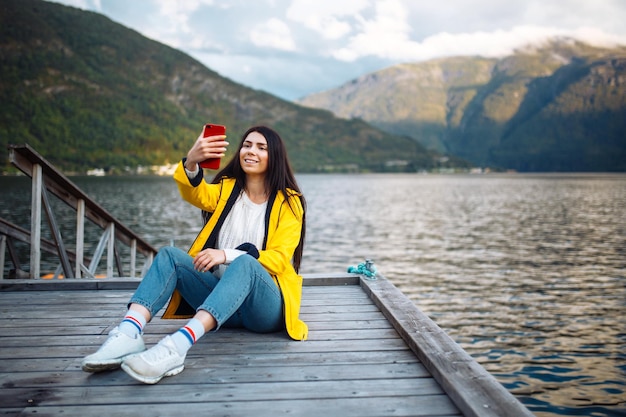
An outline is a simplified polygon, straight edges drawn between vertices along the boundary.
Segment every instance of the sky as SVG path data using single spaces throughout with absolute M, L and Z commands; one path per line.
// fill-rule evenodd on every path
M 246 86 L 265 91 L 287 100 L 295 100 L 310 94 L 335 88 L 363 75 L 397 64 L 458 55 L 504 56 L 525 45 L 541 43 L 556 36 L 575 38 L 597 46 L 610 46 L 626 43 L 626 0 L 441 0 L 437 1 L 411 0 L 52 0 L 59 3 L 99 13 L 150 38 L 185 52 L 219 74 Z

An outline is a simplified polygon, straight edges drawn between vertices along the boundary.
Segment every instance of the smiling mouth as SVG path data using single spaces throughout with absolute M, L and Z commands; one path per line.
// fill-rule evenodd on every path
M 246 163 L 253 164 L 258 162 L 259 161 L 247 159 L 244 159 L 245 164 Z

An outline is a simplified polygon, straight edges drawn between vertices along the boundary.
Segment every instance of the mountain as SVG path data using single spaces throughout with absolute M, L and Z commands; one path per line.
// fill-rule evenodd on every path
M 430 169 L 440 163 L 441 158 L 410 138 L 384 132 L 360 120 L 344 120 L 327 111 L 307 108 L 243 86 L 223 77 L 181 52 L 149 39 L 99 14 L 38 0 L 3 0 L 0 4 L 0 145 L 1 171 L 10 169 L 7 162 L 7 144 L 27 143 L 63 171 L 83 172 L 89 168 L 122 169 L 126 166 L 159 164 L 178 161 L 194 142 L 206 122 L 225 124 L 231 143 L 236 143 L 247 128 L 255 124 L 266 124 L 275 128 L 284 139 L 295 170 L 301 172 L 348 170 L 369 170 L 373 171 Z M 454 160 L 447 163 L 468 166 L 466 162 Z
M 597 48 L 569 39 L 554 39 L 544 45 L 527 47 L 501 59 L 490 59 L 479 57 L 456 57 L 398 65 L 360 77 L 337 88 L 303 98 L 298 102 L 309 107 L 328 109 L 338 116 L 348 119 L 362 119 L 388 132 L 412 137 L 428 148 L 466 159 L 479 166 L 526 171 L 626 171 L 626 47 Z

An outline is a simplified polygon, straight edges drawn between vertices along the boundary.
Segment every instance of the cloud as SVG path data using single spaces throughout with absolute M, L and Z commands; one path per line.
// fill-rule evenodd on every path
M 368 55 L 391 59 L 391 55 L 403 54 L 406 49 L 411 49 L 412 43 L 409 39 L 411 28 L 407 21 L 408 13 L 400 1 L 396 0 L 385 0 L 376 3 L 376 13 L 374 19 L 359 18 L 361 31 L 349 40 L 347 46 L 331 51 L 331 55 L 339 60 L 349 62 Z
M 345 45 L 331 50 L 330 55 L 339 61 L 352 62 L 368 57 L 373 57 L 396 62 L 419 61 L 438 57 L 460 55 L 479 55 L 492 57 L 503 56 L 527 44 L 540 43 L 555 37 L 568 37 L 582 40 L 595 46 L 610 46 L 626 43 L 626 36 L 613 35 L 597 27 L 584 26 L 573 29 L 534 25 L 518 25 L 505 29 L 484 30 L 452 33 L 451 31 L 440 31 L 427 36 L 420 40 L 413 39 L 413 28 L 409 20 L 410 16 L 409 10 L 404 6 L 408 3 L 398 0 L 384 0 L 376 3 L 375 15 L 370 19 L 361 18 L 358 31 L 348 39 Z M 543 9 L 557 15 L 556 5 Z M 525 10 L 527 14 L 534 15 L 536 12 L 534 6 Z
M 276 18 L 272 18 L 267 21 L 253 28 L 250 34 L 250 41 L 255 45 L 263 47 L 267 47 L 284 51 L 294 51 L 296 48 L 295 43 L 292 37 L 290 29 L 288 25 L 282 21 Z
M 325 39 L 330 40 L 339 39 L 350 33 L 353 29 L 352 25 L 350 21 L 353 17 L 369 6 L 369 0 L 363 0 L 341 1 L 339 0 L 294 0 L 289 6 L 286 12 L 287 19 L 297 23 L 301 23 L 307 28 L 312 30 L 320 35 Z
M 142 28 L 142 33 L 151 38 L 162 41 L 175 48 L 193 47 L 194 48 L 204 48 L 215 47 L 214 43 L 209 40 L 202 39 L 195 31 L 191 21 L 196 13 L 203 7 L 209 7 L 214 5 L 214 0 L 188 0 L 182 1 L 160 0 L 150 0 L 150 5 L 155 12 L 147 17 L 144 21 L 138 23 Z

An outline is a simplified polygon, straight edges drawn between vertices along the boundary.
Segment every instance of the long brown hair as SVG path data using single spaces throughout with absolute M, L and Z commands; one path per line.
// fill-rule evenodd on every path
M 297 272 L 300 268 L 306 231 L 306 223 L 305 219 L 306 207 L 306 201 L 298 185 L 294 174 L 288 159 L 286 148 L 282 139 L 278 133 L 269 127 L 260 125 L 249 128 L 243 135 L 234 156 L 223 169 L 216 174 L 211 183 L 218 183 L 224 177 L 234 178 L 242 190 L 246 187 L 246 175 L 241 166 L 239 155 L 244 142 L 248 135 L 253 132 L 257 132 L 264 136 L 267 142 L 268 156 L 268 166 L 265 176 L 265 188 L 268 195 L 275 192 L 282 192 L 292 211 L 295 212 L 288 189 L 297 192 L 297 198 L 299 198 L 303 209 L 302 226 L 300 241 L 293 255 L 293 266 Z

